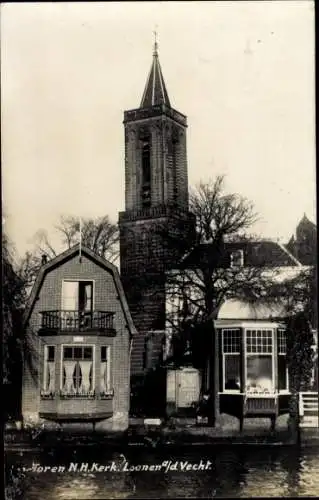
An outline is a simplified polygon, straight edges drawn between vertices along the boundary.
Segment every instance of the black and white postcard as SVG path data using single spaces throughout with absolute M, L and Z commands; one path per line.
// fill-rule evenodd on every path
M 279 1 L 2 3 L 1 8 L 1 55 L 3 350 L 5 500 L 129 499 L 296 497 L 319 496 L 318 349 L 315 102 L 315 49 L 314 0 Z

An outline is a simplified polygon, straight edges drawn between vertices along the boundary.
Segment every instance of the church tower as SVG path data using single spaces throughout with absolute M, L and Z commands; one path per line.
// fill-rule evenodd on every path
M 163 335 L 165 326 L 165 271 L 173 267 L 182 250 L 174 242 L 188 235 L 191 237 L 194 226 L 194 220 L 188 210 L 188 184 L 186 139 L 187 117 L 172 108 L 164 80 L 159 60 L 157 44 L 155 40 L 152 64 L 139 108 L 124 112 L 125 146 L 125 211 L 119 214 L 120 240 L 120 257 L 121 277 L 133 319 L 138 332 L 138 338 L 134 341 L 131 367 L 132 375 L 140 375 L 157 364 L 161 355 Z

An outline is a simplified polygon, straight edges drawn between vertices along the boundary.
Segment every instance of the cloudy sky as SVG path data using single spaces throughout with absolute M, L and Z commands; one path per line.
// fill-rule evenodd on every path
M 227 2 L 33 3 L 1 5 L 1 99 L 3 208 L 6 214 L 5 227 L 20 254 L 32 247 L 32 238 L 37 229 L 46 228 L 54 240 L 53 227 L 60 214 L 91 216 L 109 214 L 115 222 L 119 211 L 124 209 L 124 153 L 123 110 L 138 108 L 152 59 L 153 31 L 157 24 L 160 60 L 172 106 L 188 116 L 188 164 L 190 185 L 225 173 L 227 190 L 239 193 L 253 201 L 261 218 L 252 230 L 261 236 L 288 239 L 304 212 L 315 222 L 315 158 L 314 5 L 313 1 Z

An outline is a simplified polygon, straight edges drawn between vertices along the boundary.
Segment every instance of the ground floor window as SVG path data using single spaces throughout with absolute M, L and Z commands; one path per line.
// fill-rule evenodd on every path
M 55 346 L 49 345 L 44 347 L 44 359 L 43 382 L 43 394 L 46 395 L 53 394 L 55 390 Z
M 69 395 L 88 395 L 93 392 L 94 386 L 93 355 L 93 346 L 62 346 L 62 375 L 61 388 L 64 394 Z
M 273 363 L 272 356 L 258 355 L 251 355 L 247 357 L 247 373 L 246 377 L 247 381 L 247 390 L 254 392 L 273 392 Z
M 41 397 L 50 399 L 54 398 L 56 391 L 62 398 L 83 397 L 101 397 L 107 399 L 113 395 L 113 386 L 111 376 L 111 346 L 77 345 L 61 345 L 61 352 L 59 346 L 46 345 L 44 348 L 44 356 L 43 375 L 41 391 Z M 60 373 L 60 380 L 56 381 L 56 372 L 57 368 Z
M 107 394 L 110 393 L 111 389 L 110 368 L 110 346 L 101 346 L 100 351 L 101 356 L 100 371 L 100 389 L 101 395 Z
M 265 395 L 274 393 L 275 389 L 279 391 L 288 391 L 289 387 L 286 332 L 284 328 L 259 328 L 242 329 L 238 328 L 223 328 L 219 337 L 220 341 L 221 369 L 221 390 L 227 392 L 240 392 L 242 384 L 248 393 Z M 240 379 L 244 377 L 243 381 Z
M 241 333 L 240 329 L 224 329 L 222 333 L 222 339 L 223 343 L 222 347 L 223 363 L 223 389 L 226 391 L 240 391 L 241 380 L 240 374 L 241 370 L 240 363 L 240 353 Z
M 286 332 L 283 328 L 278 330 L 277 338 L 278 368 L 278 391 L 284 391 L 289 389 L 288 375 L 287 350 L 287 345 Z
M 273 329 L 246 329 L 246 385 L 248 392 L 266 393 L 270 393 L 274 391 L 273 355 Z

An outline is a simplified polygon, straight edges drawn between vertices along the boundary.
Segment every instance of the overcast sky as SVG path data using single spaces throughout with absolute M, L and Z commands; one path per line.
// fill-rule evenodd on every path
M 46 228 L 50 234 L 60 214 L 91 216 L 110 215 L 116 222 L 119 210 L 124 210 L 124 150 L 123 111 L 138 108 L 152 60 L 153 30 L 157 24 L 160 60 L 172 107 L 188 116 L 188 165 L 190 185 L 225 173 L 228 191 L 237 192 L 253 201 L 261 219 L 252 230 L 264 237 L 289 239 L 304 212 L 315 222 L 315 104 L 314 65 L 314 2 L 305 0 L 298 1 L 230 2 L 30 3 L 1 5 L 1 91 L 3 208 L 6 214 L 5 226 L 20 254 L 30 247 L 33 235 L 39 228 Z

